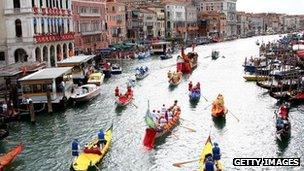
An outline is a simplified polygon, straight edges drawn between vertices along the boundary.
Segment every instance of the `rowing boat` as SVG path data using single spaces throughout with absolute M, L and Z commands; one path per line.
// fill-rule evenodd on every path
M 9 152 L 5 154 L 0 156 L 0 170 L 3 171 L 3 169 L 13 161 L 16 156 L 22 152 L 23 148 L 24 147 L 20 144 L 10 150 Z
M 145 120 L 147 124 L 150 127 L 146 129 L 146 132 L 145 137 L 143 142 L 144 146 L 145 146 L 150 149 L 154 148 L 154 143 L 159 139 L 166 137 L 175 127 L 179 122 L 181 112 L 179 107 L 177 107 L 177 109 L 173 112 L 173 116 L 171 120 L 170 120 L 160 129 L 156 127 L 157 128 L 152 128 L 150 123 L 147 123 L 147 122 L 149 119 L 152 123 L 152 118 L 149 118 L 149 116 L 146 116 Z
M 71 166 L 71 169 L 77 171 L 83 171 L 93 169 L 95 170 L 97 166 L 95 165 L 99 163 L 100 163 L 103 158 L 108 151 L 110 147 L 111 144 L 112 134 L 113 125 L 107 129 L 105 134 L 105 138 L 106 142 L 102 149 L 101 150 L 98 146 L 99 142 L 98 138 L 93 140 L 84 148 L 82 153 L 80 153 L 78 157 L 75 157 Z
M 212 155 L 212 142 L 210 136 L 209 136 L 201 153 L 199 163 L 199 169 L 200 171 L 204 171 L 206 159 L 206 156 Z M 218 161 L 215 161 L 216 170 L 219 171 L 223 171 L 224 166 L 223 165 L 221 161 L 220 160 L 216 160 Z
M 169 72 L 168 75 L 169 81 L 169 85 L 172 86 L 176 86 L 180 84 L 182 80 L 182 73 L 178 72 L 173 73 L 173 74 Z
M 122 107 L 128 105 L 133 99 L 133 91 L 132 89 L 130 94 L 128 94 L 122 95 L 117 97 L 116 102 L 117 106 L 121 106 Z

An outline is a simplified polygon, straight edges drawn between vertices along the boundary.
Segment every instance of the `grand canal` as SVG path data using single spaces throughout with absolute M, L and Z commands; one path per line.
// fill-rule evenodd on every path
M 48 114 L 42 114 L 38 116 L 36 126 L 26 122 L 22 122 L 11 125 L 10 137 L 0 143 L 0 153 L 20 142 L 26 146 L 22 154 L 12 163 L 7 170 L 37 171 L 53 171 L 69 170 L 72 159 L 70 147 L 73 139 L 78 137 L 82 146 L 96 136 L 99 129 L 104 128 L 113 123 L 114 127 L 113 134 L 113 143 L 110 150 L 99 167 L 103 170 L 120 171 L 126 171 L 155 170 L 159 171 L 176 170 L 198 170 L 198 162 L 191 163 L 179 168 L 171 166 L 176 162 L 197 159 L 208 136 L 211 128 L 212 140 L 218 142 L 221 147 L 223 162 L 227 171 L 236 169 L 231 160 L 236 157 L 301 157 L 302 162 L 304 153 L 303 114 L 300 109 L 302 105 L 291 109 L 290 118 L 292 127 L 290 141 L 283 143 L 277 141 L 275 135 L 275 123 L 274 112 L 277 108 L 276 101 L 269 96 L 266 91 L 258 87 L 253 83 L 247 83 L 242 79 L 243 71 L 242 65 L 245 57 L 258 56 L 258 46 L 254 45 L 257 39 L 266 42 L 280 38 L 276 36 L 264 36 L 196 47 L 196 51 L 200 54 L 198 67 L 192 74 L 188 80 L 201 83 L 202 93 L 209 101 L 207 103 L 202 97 L 197 105 L 190 104 L 187 93 L 188 83 L 186 77 L 181 84 L 173 90 L 168 87 L 167 74 L 169 69 L 173 70 L 176 59 L 176 55 L 171 59 L 163 61 L 156 57 L 141 61 L 123 61 L 123 74 L 115 76 L 105 82 L 102 86 L 102 92 L 99 97 L 84 105 L 72 106 L 58 113 Z M 152 151 L 147 151 L 142 145 L 145 128 L 144 117 L 147 107 L 148 98 L 152 109 L 156 108 L 163 104 L 171 105 L 176 98 L 179 102 L 182 110 L 181 125 L 195 129 L 197 132 L 192 132 L 182 127 L 176 127 L 168 137 Z M 137 107 L 130 105 L 123 109 L 116 109 L 114 93 L 114 89 L 116 85 L 126 88 L 126 81 L 134 72 L 134 68 L 141 65 L 146 65 L 150 67 L 151 73 L 148 77 L 138 83 L 134 89 L 135 98 L 134 103 Z M 214 123 L 210 114 L 210 108 L 203 110 L 219 93 L 223 93 L 226 105 L 230 111 L 239 118 L 239 122 L 229 113 L 225 123 Z M 212 50 L 219 50 L 222 57 L 215 61 L 208 57 Z M 292 169 L 300 170 L 304 169 L 299 167 Z M 286 170 L 293 168 L 275 168 Z

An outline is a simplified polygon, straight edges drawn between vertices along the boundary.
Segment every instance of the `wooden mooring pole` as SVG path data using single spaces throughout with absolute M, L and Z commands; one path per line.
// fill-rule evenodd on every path
M 52 105 L 52 101 L 51 96 L 50 89 L 48 89 L 47 94 L 47 101 L 48 109 L 48 113 L 52 113 L 53 112 Z
M 36 122 L 35 117 L 34 105 L 32 100 L 29 100 L 28 103 L 28 107 L 31 119 L 31 123 L 35 123 Z

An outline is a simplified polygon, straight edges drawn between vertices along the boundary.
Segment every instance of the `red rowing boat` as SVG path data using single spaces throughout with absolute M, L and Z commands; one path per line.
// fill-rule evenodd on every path
M 23 149 L 23 146 L 20 144 L 10 150 L 9 152 L 5 154 L 0 156 L 0 171 L 3 171 L 4 167 L 5 167 L 11 163 L 17 155 L 21 153 Z
M 116 100 L 117 105 L 120 106 L 125 106 L 127 105 L 132 101 L 133 97 L 133 91 L 129 92 L 131 93 L 127 93 L 124 95 L 118 96 Z

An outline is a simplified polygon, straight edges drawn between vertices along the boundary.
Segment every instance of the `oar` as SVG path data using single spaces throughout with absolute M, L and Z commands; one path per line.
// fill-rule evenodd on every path
M 192 132 L 196 132 L 196 130 L 182 125 L 179 125 L 182 127 L 186 129 L 187 129 Z
M 132 100 L 131 103 L 135 108 L 138 108 L 138 106 L 136 106 L 133 102 Z M 131 99 L 136 100 L 134 98 Z
M 210 104 L 203 109 L 205 110 L 211 106 L 212 104 L 213 103 Z
M 229 112 L 233 115 L 231 116 L 234 116 L 235 120 L 236 118 L 239 123 L 239 120 L 229 109 L 228 112 Z
M 177 167 L 181 167 L 181 165 L 195 162 L 199 161 L 199 159 L 195 159 L 195 160 L 186 161 L 182 162 L 174 163 L 173 166 Z
M 206 97 L 205 98 L 202 94 L 201 96 L 208 102 L 209 102 Z

